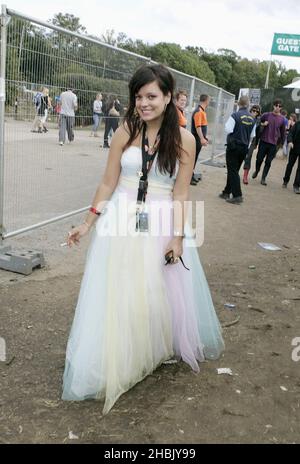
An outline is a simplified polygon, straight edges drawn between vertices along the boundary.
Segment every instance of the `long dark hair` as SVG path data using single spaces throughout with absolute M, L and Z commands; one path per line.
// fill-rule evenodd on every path
M 158 155 L 157 160 L 157 164 L 160 172 L 165 174 L 168 173 L 172 176 L 176 168 L 176 161 L 180 159 L 182 146 L 181 136 L 177 110 L 173 100 L 175 84 L 174 78 L 168 69 L 162 65 L 144 65 L 139 68 L 132 77 L 129 83 L 129 105 L 125 117 L 125 122 L 128 128 L 130 137 L 124 149 L 129 147 L 142 130 L 144 123 L 136 113 L 135 111 L 136 95 L 143 86 L 151 82 L 156 81 L 160 89 L 165 96 L 171 93 L 171 99 L 165 110 L 160 131 L 160 138 Z

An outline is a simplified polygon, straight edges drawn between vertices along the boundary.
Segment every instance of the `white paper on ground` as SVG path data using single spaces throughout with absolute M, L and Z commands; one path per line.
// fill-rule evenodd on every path
M 281 251 L 281 248 L 271 243 L 258 242 L 258 246 L 259 245 L 263 248 L 270 251 Z
M 229 368 L 218 368 L 217 370 L 218 374 L 224 374 L 233 375 L 232 370 Z

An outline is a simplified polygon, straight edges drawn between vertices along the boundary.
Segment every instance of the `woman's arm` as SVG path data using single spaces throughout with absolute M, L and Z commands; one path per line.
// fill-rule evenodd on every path
M 176 211 L 176 215 L 174 210 L 174 231 L 178 236 L 178 232 L 184 234 L 184 204 L 189 198 L 189 189 L 194 167 L 196 147 L 194 136 L 184 129 L 181 129 L 182 143 L 182 152 L 179 167 L 173 191 L 173 201 L 175 206 L 178 205 L 179 207 Z
M 102 211 L 106 203 L 110 198 L 116 187 L 117 186 L 121 170 L 121 164 L 120 162 L 124 147 L 128 139 L 128 135 L 123 126 L 120 126 L 117 130 L 112 138 L 109 153 L 108 159 L 104 175 L 102 181 L 99 186 L 95 194 L 92 204 L 92 206 L 100 212 Z M 93 213 L 89 213 L 86 219 L 87 222 L 92 224 L 95 220 L 95 216 Z
M 129 137 L 123 126 L 120 126 L 115 133 L 112 139 L 107 163 L 104 175 L 102 181 L 97 189 L 92 202 L 92 207 L 101 213 L 105 206 L 106 202 L 110 199 L 112 194 L 117 186 L 121 170 L 121 164 L 120 162 L 124 147 Z M 80 238 L 87 233 L 97 219 L 97 215 L 89 211 L 83 223 L 77 227 L 73 229 L 68 238 L 67 242 L 70 247 L 74 243 L 78 243 Z
M 183 251 L 182 246 L 182 242 L 184 234 L 185 212 L 185 203 L 189 198 L 189 187 L 193 172 L 194 166 L 196 146 L 195 143 L 195 138 L 185 129 L 181 128 L 182 144 L 182 150 L 180 163 L 173 191 L 173 211 L 174 230 L 173 228 L 174 237 L 168 245 L 166 252 L 173 250 L 173 254 L 175 258 L 181 256 Z

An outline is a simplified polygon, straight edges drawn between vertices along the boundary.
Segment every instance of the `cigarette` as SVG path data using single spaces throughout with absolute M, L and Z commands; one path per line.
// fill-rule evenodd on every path
M 67 246 L 69 244 L 66 242 L 62 243 L 61 242 L 60 246 L 63 247 Z

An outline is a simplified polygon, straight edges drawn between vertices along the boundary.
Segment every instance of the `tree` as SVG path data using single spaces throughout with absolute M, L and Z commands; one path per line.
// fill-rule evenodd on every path
M 86 33 L 86 28 L 82 25 L 80 23 L 80 18 L 76 17 L 72 14 L 68 14 L 58 13 L 59 14 L 55 14 L 53 18 L 48 21 L 52 24 L 74 32 L 81 33 L 81 34 Z
M 188 46 L 184 49 L 191 53 L 200 58 L 202 58 L 202 57 L 205 52 L 205 50 L 201 47 Z
M 239 56 L 232 50 L 224 48 L 221 48 L 217 50 L 220 55 L 225 57 L 233 66 L 242 58 Z
M 104 34 L 101 35 L 100 39 L 101 41 L 110 45 L 117 46 L 117 37 L 116 37 L 114 29 L 107 29 Z
M 228 60 L 225 56 L 211 53 L 204 52 L 202 55 L 203 59 L 207 62 L 210 68 L 214 72 L 216 79 L 217 85 L 222 88 L 226 89 L 231 80 L 233 67 L 232 63 Z
M 204 60 L 199 59 L 196 55 L 187 50 L 183 50 L 178 44 L 168 43 L 161 42 L 151 47 L 151 58 L 156 61 L 166 65 L 174 69 L 199 78 L 213 84 L 215 83 L 215 75 Z

